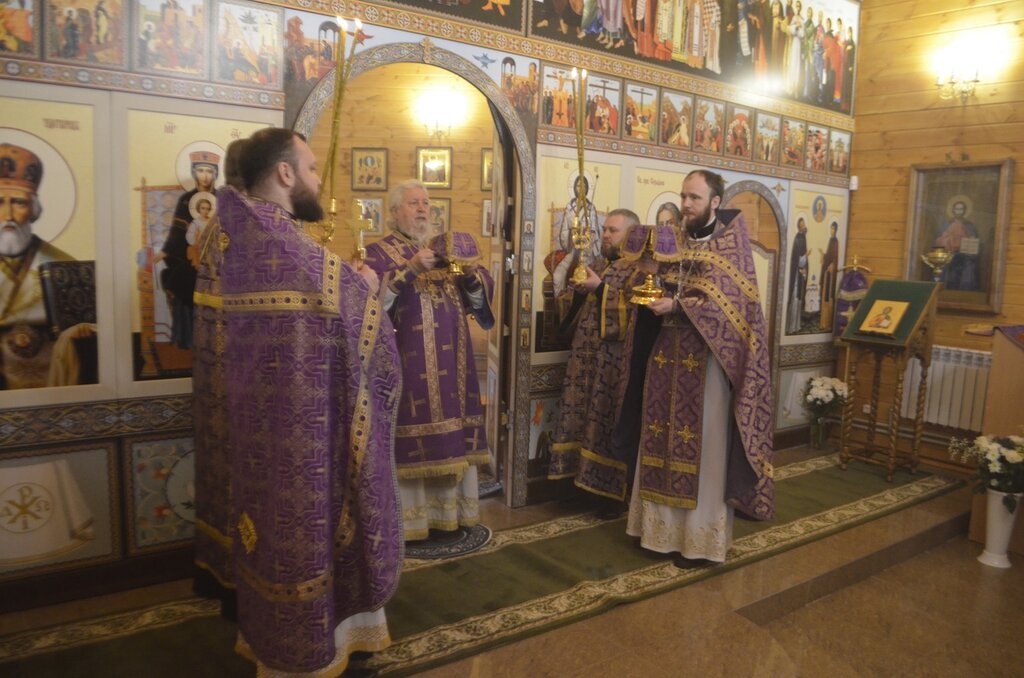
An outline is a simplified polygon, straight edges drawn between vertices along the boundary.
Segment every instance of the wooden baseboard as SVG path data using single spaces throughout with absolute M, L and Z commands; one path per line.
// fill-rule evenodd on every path
M 78 599 L 92 597 L 192 577 L 195 571 L 193 548 L 189 547 L 136 557 L 116 562 L 63 572 L 0 583 L 0 613 L 4 613 L 56 604 Z

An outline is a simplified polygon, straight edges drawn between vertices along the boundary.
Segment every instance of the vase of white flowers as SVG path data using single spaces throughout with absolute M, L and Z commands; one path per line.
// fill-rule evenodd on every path
M 953 439 L 950 448 L 952 458 L 967 463 L 976 463 L 977 471 L 975 492 L 987 492 L 986 531 L 985 549 L 978 560 L 984 564 L 1007 569 L 1011 565 L 1007 555 L 1009 543 L 1024 491 L 1024 436 L 980 436 L 973 441 Z
M 826 449 L 828 438 L 828 417 L 841 413 L 848 397 L 848 389 L 846 384 L 838 378 L 821 376 L 816 376 L 809 379 L 805 387 L 803 395 L 803 407 L 810 417 L 811 445 L 816 449 Z

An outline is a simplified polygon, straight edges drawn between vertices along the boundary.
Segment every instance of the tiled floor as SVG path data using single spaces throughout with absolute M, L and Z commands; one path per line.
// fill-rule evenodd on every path
M 590 677 L 777 676 L 1022 676 L 1019 652 L 1024 605 L 1024 556 L 1011 556 L 1015 567 L 999 571 L 976 562 L 981 546 L 966 540 L 966 516 L 971 496 L 963 489 L 728 573 L 561 628 L 419 674 L 431 678 L 529 676 Z M 0 616 L 0 635 L 184 597 L 190 594 L 190 582 L 182 581 L 91 600 Z M 534 522 L 577 509 L 570 501 L 510 511 L 495 500 L 482 507 L 484 522 L 496 530 Z M 809 456 L 795 451 L 789 460 Z

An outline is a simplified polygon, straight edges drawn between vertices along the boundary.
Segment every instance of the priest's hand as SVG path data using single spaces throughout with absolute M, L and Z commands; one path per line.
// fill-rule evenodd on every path
M 662 316 L 673 312 L 676 303 L 674 297 L 661 297 L 647 304 L 647 306 L 656 316 Z
M 416 253 L 413 257 L 409 259 L 409 267 L 418 275 L 431 270 L 437 265 L 437 258 L 433 250 L 429 248 L 423 248 Z
M 475 294 L 479 292 L 483 289 L 483 285 L 481 279 L 477 274 L 479 266 L 475 264 L 468 264 L 463 267 L 463 273 L 459 279 L 459 283 L 466 292 L 470 294 Z
M 370 288 L 371 292 L 377 293 L 379 289 L 379 278 L 375 270 L 364 263 L 357 263 L 356 265 L 358 274 L 366 281 Z
M 579 291 L 588 294 L 593 292 L 601 285 L 601 279 L 589 266 L 586 268 L 587 278 L 583 281 L 579 283 L 574 283 L 573 287 Z

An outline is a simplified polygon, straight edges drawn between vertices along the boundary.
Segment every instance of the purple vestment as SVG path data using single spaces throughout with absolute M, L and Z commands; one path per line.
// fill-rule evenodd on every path
M 869 284 L 865 274 L 856 267 L 843 274 L 841 285 L 836 297 L 837 301 L 834 330 L 834 336 L 841 337 L 861 302 L 866 296 Z
M 223 587 L 234 588 L 231 555 L 234 532 L 230 514 L 230 476 L 231 458 L 223 359 L 225 319 L 223 311 L 219 276 L 222 258 L 220 221 L 215 217 L 196 240 L 200 255 L 194 298 L 195 311 L 192 348 L 193 366 L 193 404 L 196 504 L 195 563 L 210 572 Z
M 677 298 L 682 311 L 665 315 L 647 362 L 643 401 L 643 419 L 639 446 L 641 498 L 679 508 L 696 507 L 701 453 L 727 454 L 726 502 L 752 518 L 767 520 L 774 516 L 771 385 L 767 336 L 748 237 L 741 215 L 737 210 L 719 210 L 714 235 L 705 244 L 684 246 L 662 242 L 664 234 L 658 233 L 658 251 L 679 253 L 659 256 L 663 278 L 683 290 Z M 703 450 L 702 422 L 705 367 L 711 353 L 726 373 L 732 390 L 730 446 L 728 450 Z
M 217 208 L 227 243 L 221 267 L 221 287 L 225 329 L 224 368 L 231 449 L 231 521 L 234 528 L 233 565 L 238 598 L 239 646 L 250 648 L 260 664 L 283 671 L 312 673 L 329 666 L 342 670 L 351 651 L 381 649 L 390 643 L 386 631 L 373 638 L 345 639 L 345 646 L 336 646 L 336 628 L 352 615 L 379 610 L 396 590 L 403 556 L 401 522 L 391 447 L 396 403 L 401 385 L 391 324 L 364 280 L 354 269 L 305 235 L 297 223 L 278 205 L 244 197 L 224 188 Z
M 591 266 L 601 278 L 601 285 L 590 295 L 576 293 L 576 297 L 586 299 L 580 304 L 574 300 L 571 311 L 576 313 L 576 326 L 559 405 L 559 418 L 552 444 L 548 478 L 574 477 L 576 486 L 599 495 L 624 500 L 628 483 L 628 460 L 618 459 L 611 444 L 619 405 L 620 383 L 626 373 L 623 358 L 624 340 L 631 328 L 636 306 L 629 302 L 632 286 L 639 284 L 633 262 L 621 258 L 605 264 L 603 259 Z
M 490 461 L 484 426 L 484 418 L 467 317 L 471 313 L 486 330 L 493 322 L 489 302 L 492 292 L 492 280 L 484 268 L 476 268 L 472 275 L 456 275 L 448 268 L 437 268 L 416 276 L 407 264 L 421 247 L 400 233 L 394 232 L 367 247 L 366 263 L 380 275 L 382 291 L 386 287 L 397 295 L 389 311 L 394 324 L 401 361 L 404 386 L 398 411 L 398 422 L 395 437 L 395 457 L 400 479 L 412 479 L 452 475 L 460 477 L 468 466 Z M 483 305 L 473 306 L 467 291 L 472 288 L 483 293 Z

